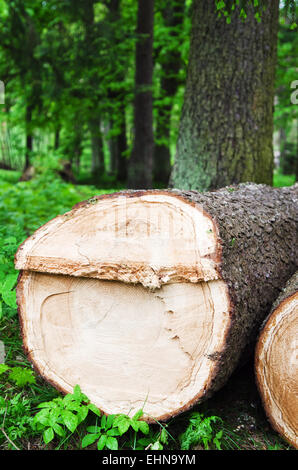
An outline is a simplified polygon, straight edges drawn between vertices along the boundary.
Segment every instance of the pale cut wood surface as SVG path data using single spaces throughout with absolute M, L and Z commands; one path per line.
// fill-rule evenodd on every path
M 118 413 L 133 414 L 143 406 L 147 418 L 161 419 L 167 415 L 177 413 L 179 409 L 191 402 L 198 395 L 202 395 L 212 376 L 214 360 L 212 356 L 222 348 L 230 322 L 228 313 L 228 299 L 223 281 L 213 281 L 194 284 L 190 283 L 169 284 L 155 290 L 149 290 L 140 285 L 135 286 L 115 281 L 103 281 L 95 279 L 78 278 L 40 273 L 27 273 L 21 278 L 23 295 L 22 310 L 27 313 L 23 325 L 23 332 L 27 349 L 31 359 L 42 375 L 66 392 L 71 392 L 76 384 L 81 384 L 82 390 L 99 408 L 107 413 Z
M 127 282 L 138 282 L 147 287 L 159 287 L 163 284 L 171 282 L 197 282 L 201 280 L 218 279 L 217 266 L 218 250 L 216 227 L 210 217 L 174 195 L 160 194 L 150 194 L 128 198 L 121 195 L 89 204 L 57 218 L 39 229 L 19 250 L 16 257 L 16 269 L 89 277 Z

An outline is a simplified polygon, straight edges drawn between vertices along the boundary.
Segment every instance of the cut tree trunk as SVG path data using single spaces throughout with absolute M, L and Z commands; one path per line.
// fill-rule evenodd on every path
M 298 326 L 298 270 L 289 281 L 273 306 L 268 319 L 264 323 L 257 344 L 255 358 L 256 381 L 269 420 L 274 428 L 291 444 L 298 449 L 298 373 L 297 350 Z
M 17 287 L 17 296 L 24 346 L 29 358 L 42 376 L 63 392 L 71 392 L 78 383 L 86 395 L 106 414 L 123 413 L 132 414 L 143 406 L 146 421 L 165 420 L 208 398 L 227 381 L 248 346 L 252 348 L 261 324 L 283 285 L 297 269 L 295 244 L 297 235 L 297 187 L 273 189 L 264 185 L 247 184 L 202 194 L 197 192 L 172 190 L 124 191 L 119 193 L 97 196 L 77 205 L 69 212 L 54 219 L 39 229 L 21 245 L 16 255 L 16 269 L 22 270 Z

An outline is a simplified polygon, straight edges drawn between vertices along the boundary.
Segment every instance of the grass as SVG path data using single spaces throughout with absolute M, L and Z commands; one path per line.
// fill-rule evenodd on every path
M 278 187 L 290 186 L 294 184 L 295 182 L 295 175 L 284 175 L 280 173 L 280 172 L 276 170 L 274 173 L 273 182 L 273 186 Z
M 105 189 L 100 189 L 94 186 L 67 184 L 47 173 L 27 182 L 19 182 L 20 172 L 0 171 L 0 285 L 14 272 L 13 257 L 18 245 L 40 226 L 59 214 L 65 213 L 77 203 L 94 195 L 121 189 L 118 186 L 110 187 L 107 180 Z M 223 450 L 254 450 L 258 449 L 277 450 L 286 450 L 291 448 L 271 428 L 265 417 L 254 382 L 252 366 L 243 369 L 235 374 L 224 388 L 212 398 L 192 411 L 201 413 L 205 417 L 218 417 L 222 420 L 212 420 L 211 428 L 205 425 L 210 421 L 198 420 L 196 426 L 204 426 L 205 440 L 194 446 L 202 450 L 206 441 L 211 449 L 216 447 L 214 439 L 219 435 L 218 442 Z M 79 425 L 75 432 L 67 434 L 63 439 L 58 436 L 46 445 L 41 434 L 32 430 L 30 424 L 41 403 L 50 401 L 61 396 L 54 388 L 36 374 L 34 382 L 21 387 L 11 381 L 7 373 L 0 375 L 0 396 L 5 403 L 1 413 L 1 399 L 0 403 L 0 449 L 80 449 L 88 427 L 98 423 L 96 416 L 91 416 Z M 119 438 L 119 446 L 124 449 L 148 448 L 157 448 L 161 445 L 168 449 L 179 449 L 181 445 L 181 437 L 190 425 L 191 412 L 171 420 L 165 427 L 158 424 L 150 426 L 148 435 L 141 435 L 132 429 Z M 17 313 L 11 294 L 8 303 L 2 300 L 0 314 L 0 338 L 5 346 L 5 363 L 11 367 L 18 367 L 33 370 L 22 349 L 22 343 Z M 292 184 L 294 178 L 275 174 L 275 186 Z

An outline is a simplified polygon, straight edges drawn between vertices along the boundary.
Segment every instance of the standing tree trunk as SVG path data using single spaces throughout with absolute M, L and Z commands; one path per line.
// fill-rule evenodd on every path
M 273 427 L 289 442 L 298 449 L 298 397 L 297 393 L 298 383 L 297 345 L 298 331 L 298 271 L 287 283 L 281 294 L 275 302 L 267 319 L 264 323 L 256 348 L 255 359 L 256 380 L 266 413 Z
M 116 90 L 112 89 L 108 91 L 109 98 L 111 102 L 117 104 L 114 109 L 110 119 L 111 128 L 115 127 L 119 129 L 116 135 L 111 138 L 110 150 L 111 154 L 111 169 L 114 173 L 117 181 L 127 182 L 127 159 L 125 153 L 127 149 L 126 122 L 125 109 L 125 88 L 119 88 Z M 121 0 L 111 0 L 108 5 L 109 9 L 109 23 L 112 27 L 111 34 L 111 39 L 116 50 L 121 50 L 121 40 L 115 33 L 117 28 L 121 28 Z M 126 69 L 122 64 L 121 60 L 122 58 L 118 56 L 118 69 L 115 73 L 114 79 L 119 83 L 117 84 L 125 83 L 125 71 Z
M 262 185 L 248 184 L 206 193 L 162 190 L 128 191 L 95 197 L 76 206 L 68 213 L 57 217 L 35 232 L 19 249 L 16 256 L 16 268 L 22 270 L 17 289 L 17 297 L 25 347 L 31 360 L 45 378 L 64 391 L 71 392 L 74 385 L 79 384 L 86 395 L 105 413 L 134 413 L 144 406 L 144 419 L 150 421 L 167 419 L 204 400 L 226 383 L 245 350 L 252 348 L 261 324 L 281 288 L 298 267 L 295 244 L 297 237 L 297 188 L 273 188 Z
M 154 143 L 153 134 L 152 92 L 153 60 L 153 33 L 154 11 L 154 0 L 138 0 L 138 7 L 137 31 L 138 39 L 136 49 L 135 103 L 134 108 L 134 141 L 133 148 L 128 167 L 128 180 L 127 184 L 129 188 L 139 189 L 140 188 L 146 189 L 152 187 L 152 172 Z
M 60 127 L 59 127 L 55 129 L 54 140 L 54 150 L 58 150 L 60 145 Z
M 158 110 L 156 130 L 155 140 L 157 140 L 154 147 L 153 176 L 155 181 L 160 182 L 167 186 L 169 181 L 171 169 L 170 138 L 170 120 L 173 105 L 171 101 L 169 104 L 163 104 Z M 161 88 L 161 94 L 160 99 L 166 97 L 172 99 L 176 93 L 180 83 L 178 73 L 182 63 L 180 49 L 171 49 L 160 61 L 162 69 Z M 185 1 L 173 4 L 168 0 L 162 4 L 161 12 L 166 26 L 171 28 L 169 36 L 173 37 L 177 35 L 177 27 L 183 24 L 183 14 L 185 7 Z M 157 142 L 161 139 L 161 143 Z
M 90 119 L 89 124 L 89 128 L 91 139 L 91 151 L 92 155 L 91 170 L 92 174 L 95 178 L 95 181 L 104 171 L 104 160 L 103 147 L 102 136 L 100 130 L 100 121 L 97 119 Z
M 30 165 L 30 161 L 33 148 L 33 144 L 32 125 L 32 106 L 29 104 L 26 109 L 26 118 L 25 122 L 26 130 L 26 139 L 25 160 L 25 165 L 24 172 L 28 169 Z
M 119 101 L 119 110 L 115 117 L 111 117 L 109 123 L 111 130 L 115 126 L 119 127 L 119 132 L 111 137 L 110 138 L 109 146 L 110 154 L 110 169 L 112 173 L 116 176 L 116 180 L 119 181 L 125 182 L 127 178 L 127 160 L 125 154 L 127 147 L 126 127 L 125 112 L 125 104 L 120 100 L 123 100 L 123 94 L 120 92 L 116 92 L 112 91 L 108 93 L 111 100 Z
M 188 74 L 178 139 L 176 158 L 171 177 L 171 185 L 178 188 L 203 190 L 212 189 L 239 182 L 252 181 L 259 183 L 272 184 L 273 172 L 273 147 L 272 143 L 274 82 L 277 47 L 277 39 L 279 0 L 272 0 L 263 13 L 260 24 L 254 17 L 252 7 L 248 7 L 248 17 L 243 21 L 240 17 L 238 9 L 233 13 L 231 23 L 227 24 L 225 17 L 218 18 L 213 1 L 195 0 L 193 4 L 193 19 Z

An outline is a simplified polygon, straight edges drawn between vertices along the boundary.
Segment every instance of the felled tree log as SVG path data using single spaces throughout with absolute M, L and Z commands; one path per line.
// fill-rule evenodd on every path
M 129 191 L 95 197 L 76 206 L 69 212 L 54 219 L 38 230 L 20 247 L 16 255 L 16 268 L 22 271 L 18 282 L 17 295 L 24 345 L 29 357 L 41 375 L 63 392 L 71 392 L 75 384 L 79 384 L 86 395 L 105 413 L 133 413 L 143 406 L 146 421 L 166 420 L 209 397 L 227 381 L 245 350 L 255 339 L 260 325 L 281 288 L 297 268 L 295 244 L 297 232 L 297 187 L 274 189 L 263 185 L 247 184 L 202 194 L 197 192 L 172 190 Z
M 289 443 L 298 449 L 298 350 L 297 346 L 298 342 L 298 270 L 289 281 L 273 306 L 271 311 L 262 328 L 257 344 L 255 355 L 255 362 L 256 380 L 266 414 L 274 429 L 282 435 Z

